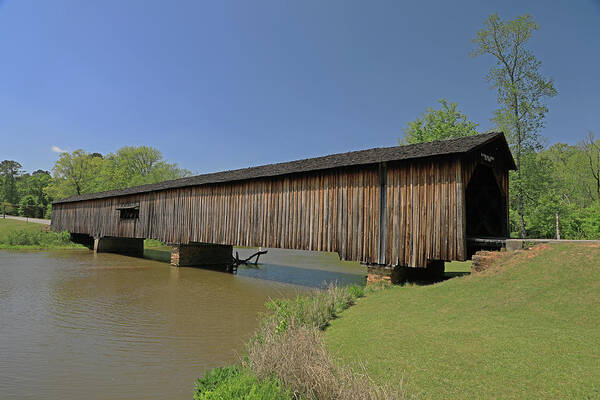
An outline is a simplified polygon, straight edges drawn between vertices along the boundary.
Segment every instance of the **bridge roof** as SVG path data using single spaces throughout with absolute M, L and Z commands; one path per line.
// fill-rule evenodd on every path
M 481 147 L 495 140 L 501 140 L 508 155 L 510 169 L 517 169 L 503 133 L 499 132 L 493 132 L 460 138 L 442 140 L 408 145 L 379 148 L 341 153 L 319 157 L 220 172 L 200 175 L 161 182 L 102 192 L 74 196 L 54 202 L 55 204 L 129 195 L 192 186 L 260 178 L 336 168 L 362 165 L 456 154 L 468 153 Z

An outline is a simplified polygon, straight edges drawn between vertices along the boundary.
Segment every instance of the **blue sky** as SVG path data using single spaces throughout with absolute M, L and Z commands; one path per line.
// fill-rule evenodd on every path
M 488 14 L 497 11 L 504 19 L 530 12 L 541 27 L 530 43 L 541 63 L 544 74 L 555 79 L 559 95 L 548 101 L 550 110 L 543 133 L 550 142 L 577 143 L 591 130 L 600 133 L 600 0 L 554 1 L 334 1 L 187 1 L 115 0 L 93 1 L 69 0 L 0 0 L 0 159 L 17 159 L 28 171 L 51 168 L 58 155 L 52 147 L 73 151 L 78 148 L 105 154 L 126 145 L 151 145 L 161 150 L 165 158 L 198 173 L 217 171 L 374 147 L 395 145 L 405 126 L 443 97 L 455 102 L 484 131 L 492 127 L 489 120 L 498 103 L 484 78 L 493 59 L 469 57 L 471 41 Z

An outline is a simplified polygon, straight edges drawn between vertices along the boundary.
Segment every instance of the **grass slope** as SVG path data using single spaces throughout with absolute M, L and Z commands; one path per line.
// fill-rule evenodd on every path
M 38 232 L 44 229 L 46 227 L 41 224 L 28 222 L 17 220 L 0 218 L 0 242 L 3 242 L 8 236 L 10 232 L 20 230 L 24 230 L 32 232 Z
M 372 294 L 342 314 L 325 333 L 329 350 L 357 368 L 364 367 L 376 381 L 394 383 L 403 378 L 406 389 L 420 398 L 446 399 L 451 398 L 600 398 L 600 245 L 561 244 L 538 246 L 532 250 L 507 257 L 494 270 L 454 279 L 430 286 L 397 287 Z
M 42 249 L 84 248 L 83 246 L 70 242 L 67 233 L 60 233 L 50 232 L 48 225 L 17 220 L 0 218 L 0 249 L 11 249 L 15 250 L 24 249 L 32 249 L 30 250 Z

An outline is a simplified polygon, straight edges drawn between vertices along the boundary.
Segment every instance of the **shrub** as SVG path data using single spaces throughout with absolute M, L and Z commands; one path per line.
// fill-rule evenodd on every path
M 260 381 L 248 370 L 235 366 L 216 368 L 207 372 L 204 376 L 196 381 L 194 391 L 193 400 L 214 400 L 233 399 L 256 400 L 263 400 L 267 399 L 274 400 L 288 400 L 292 398 L 291 393 L 283 388 L 282 384 L 277 379 L 270 377 Z
M 60 233 L 41 231 L 15 230 L 9 233 L 0 243 L 11 246 L 28 246 L 45 248 L 60 247 L 69 247 L 76 245 L 70 241 L 70 236 L 68 232 L 60 232 Z

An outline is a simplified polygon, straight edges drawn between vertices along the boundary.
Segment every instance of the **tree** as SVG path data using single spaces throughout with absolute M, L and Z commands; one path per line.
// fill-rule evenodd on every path
M 18 193 L 16 185 L 17 179 L 21 174 L 22 165 L 16 161 L 10 160 L 5 160 L 0 163 L 0 175 L 2 187 L 1 194 L 2 200 L 12 204 L 18 203 Z
M 116 153 L 107 154 L 104 172 L 104 181 L 110 183 L 110 189 L 122 188 L 137 185 L 153 183 L 179 178 L 190 175 L 189 171 L 177 167 L 177 165 L 165 162 L 160 151 L 151 147 L 145 146 L 137 147 L 124 147 L 119 149 Z
M 523 178 L 528 172 L 528 166 L 523 163 L 524 155 L 541 149 L 539 133 L 544 125 L 544 117 L 548 110 L 544 102 L 544 98 L 556 95 L 553 80 L 544 78 L 539 71 L 541 63 L 526 46 L 533 32 L 540 29 L 530 15 L 525 15 L 512 21 L 502 22 L 496 13 L 489 16 L 484 24 L 484 28 L 479 31 L 473 41 L 475 47 L 471 56 L 490 55 L 495 58 L 496 64 L 490 68 L 487 79 L 493 89 L 497 89 L 497 97 L 500 107 L 495 113 L 493 120 L 508 134 L 513 151 L 516 155 L 517 172 L 511 176 L 517 191 L 516 197 L 521 237 L 526 237 L 524 201 L 526 196 L 526 189 L 523 183 Z
M 25 196 L 30 195 L 34 197 L 36 203 L 44 207 L 48 204 L 51 200 L 43 190 L 52 182 L 52 177 L 48 171 L 41 170 L 37 170 L 31 174 L 25 173 L 18 178 L 17 184 L 19 195 L 21 199 Z
M 457 109 L 458 105 L 454 102 L 448 103 L 446 99 L 442 99 L 438 102 L 442 105 L 440 109 L 428 108 L 421 117 L 412 122 L 409 122 L 404 134 L 404 140 L 400 140 L 400 144 L 411 144 L 436 140 L 468 136 L 477 134 L 476 128 L 478 124 L 468 121 L 467 116 Z
M 77 150 L 72 153 L 61 153 L 53 169 L 54 177 L 51 185 L 46 188 L 45 192 L 46 196 L 57 199 L 78 195 L 122 188 L 190 176 L 190 171 L 178 168 L 176 164 L 172 164 L 162 161 L 162 154 L 156 149 L 145 146 L 139 147 L 123 147 L 116 152 L 103 156 L 98 153 L 88 153 L 82 150 Z
M 595 140 L 595 135 L 590 131 L 585 141 L 581 144 L 581 148 L 584 153 L 588 163 L 587 167 L 593 178 L 594 185 L 593 190 L 590 190 L 590 196 L 600 202 L 600 140 Z
M 119 188 L 148 183 L 153 183 L 150 176 L 157 165 L 162 159 L 162 155 L 159 150 L 146 146 L 133 147 L 132 145 L 120 148 L 115 154 L 110 153 L 107 157 L 106 172 L 113 188 Z
M 53 168 L 54 182 L 47 188 L 46 193 L 55 198 L 61 198 L 88 193 L 94 192 L 102 166 L 103 158 L 95 156 L 82 150 L 76 150 L 72 153 L 65 152 L 61 153 Z
M 43 216 L 45 210 L 43 205 L 37 203 L 35 196 L 31 195 L 32 194 L 27 194 L 20 199 L 19 206 L 19 215 L 28 217 L 32 218 L 41 217 Z

